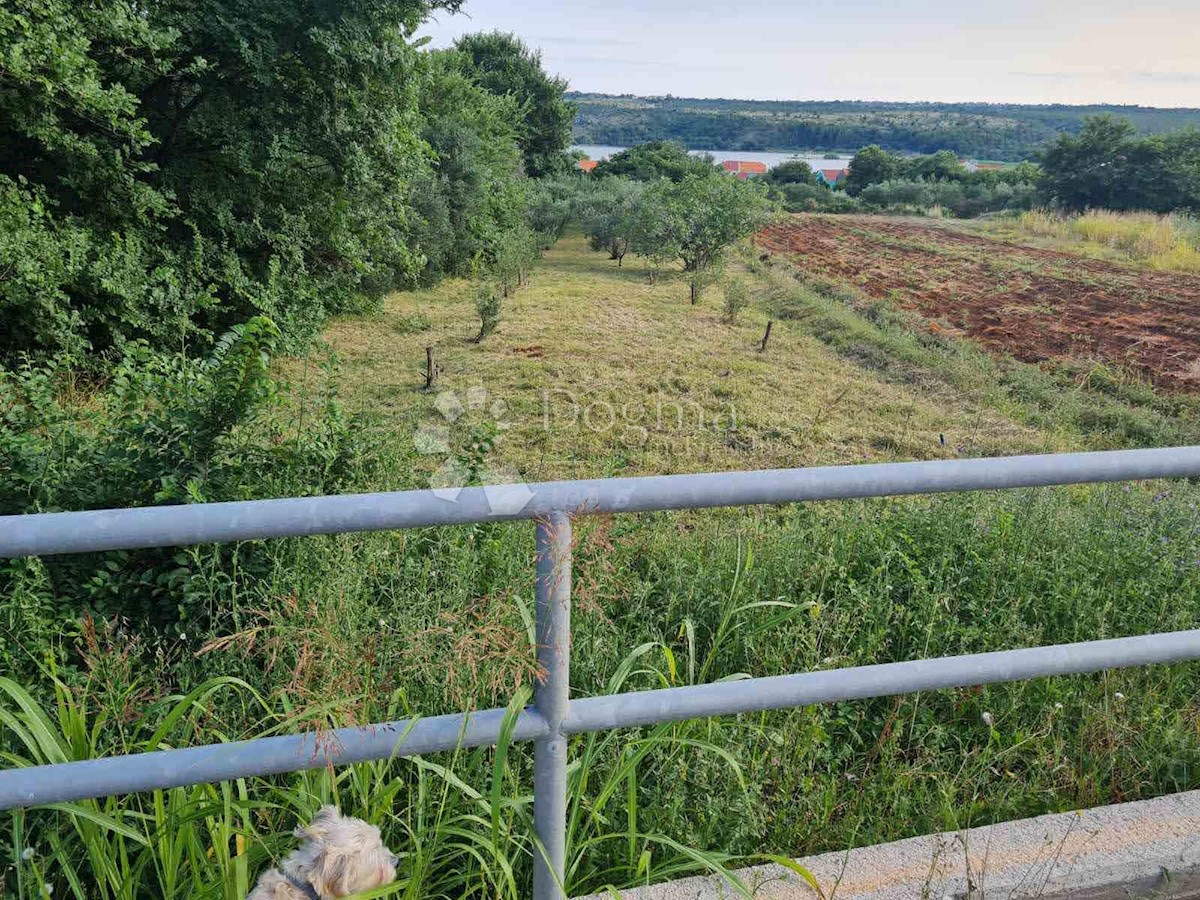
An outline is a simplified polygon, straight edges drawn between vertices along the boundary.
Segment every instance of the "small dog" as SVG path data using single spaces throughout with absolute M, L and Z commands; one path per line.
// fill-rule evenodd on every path
M 342 817 L 332 805 L 321 809 L 308 826 L 296 829 L 296 836 L 305 839 L 305 843 L 278 866 L 263 873 L 247 900 L 329 900 L 389 884 L 396 879 L 397 859 L 382 842 L 379 829 L 357 818 Z

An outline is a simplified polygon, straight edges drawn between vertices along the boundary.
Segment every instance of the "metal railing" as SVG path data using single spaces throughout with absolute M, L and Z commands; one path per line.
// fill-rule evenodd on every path
M 513 487 L 466 488 L 451 499 L 437 491 L 416 491 L 0 517 L 0 558 L 524 519 L 535 520 L 537 535 L 537 644 L 542 677 L 532 707 L 518 713 L 511 739 L 535 742 L 534 823 L 540 850 L 534 853 L 535 900 L 562 900 L 564 892 L 568 736 L 576 734 L 707 716 L 766 710 L 1200 658 L 1200 630 L 1196 630 L 831 670 L 577 699 L 569 698 L 571 519 L 578 515 L 733 506 L 1174 477 L 1200 476 L 1200 447 L 1177 448 L 543 483 Z M 301 734 L 0 771 L 0 810 L 478 746 L 497 742 L 507 711 L 497 709 L 339 729 L 319 735 Z

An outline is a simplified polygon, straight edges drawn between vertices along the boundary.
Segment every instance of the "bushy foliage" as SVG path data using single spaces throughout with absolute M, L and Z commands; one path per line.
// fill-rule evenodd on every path
M 540 246 L 544 249 L 552 245 L 560 239 L 575 216 L 581 204 L 596 188 L 595 182 L 578 174 L 572 174 L 536 180 L 530 187 L 527 205 L 527 223 L 537 237 Z
M 773 195 L 778 196 L 786 210 L 790 212 L 853 212 L 861 208 L 855 197 L 850 196 L 843 191 L 835 191 L 822 184 L 790 183 L 772 189 Z
M 725 323 L 735 324 L 739 314 L 748 304 L 748 293 L 745 282 L 739 279 L 731 279 L 724 284 L 724 307 L 723 311 Z
M 280 345 L 281 333 L 271 320 L 259 316 L 219 337 L 209 357 L 198 359 L 155 353 L 144 342 L 130 342 L 100 385 L 80 382 L 69 358 L 46 364 L 26 363 L 0 374 L 0 515 L 233 500 L 267 496 L 334 492 L 344 487 L 356 453 L 355 431 L 336 403 L 328 397 L 318 414 L 319 426 L 303 436 L 281 432 L 271 416 L 281 397 L 269 370 L 270 354 Z M 119 616 L 163 627 L 216 616 L 231 585 L 208 577 L 230 553 L 237 553 L 245 572 L 254 572 L 254 549 L 223 545 L 217 547 L 116 552 L 16 560 L 0 565 L 0 596 L 38 597 L 56 622 L 90 612 L 101 617 Z
M 870 145 L 859 150 L 851 160 L 849 174 L 844 180 L 842 188 L 849 195 L 856 196 L 868 186 L 890 180 L 898 176 L 902 167 L 901 159 L 875 145 Z
M 633 249 L 637 253 L 662 259 L 679 259 L 685 271 L 696 276 L 690 280 L 692 303 L 696 302 L 709 272 L 720 260 L 722 253 L 736 241 L 751 234 L 765 223 L 771 209 L 764 186 L 718 173 L 699 175 L 689 175 L 679 182 L 661 179 L 646 190 L 639 205 L 634 232 Z
M 157 347 L 205 353 L 214 335 L 257 313 L 273 318 L 288 343 L 299 347 L 330 313 L 367 306 L 389 290 L 468 271 L 478 258 L 493 258 L 504 233 L 523 222 L 522 157 L 530 172 L 547 169 L 566 142 L 573 110 L 561 97 L 565 84 L 544 74 L 536 53 L 493 35 L 460 41 L 463 51 L 419 52 L 411 34 L 434 9 L 455 9 L 458 0 L 389 0 L 317 6 L 293 0 L 257 0 L 232 7 L 214 0 L 133 7 L 111 0 L 80 6 L 60 0 L 15 0 L 0 11 L 0 221 L 0 360 L 13 361 L 21 352 L 102 351 L 140 338 Z
M 524 227 L 512 229 L 506 232 L 496 247 L 491 263 L 490 270 L 498 282 L 502 294 L 506 297 L 515 289 L 524 285 L 530 268 L 538 253 L 538 245 L 536 237 L 532 231 Z
M 679 183 L 690 175 L 704 175 L 717 171 L 711 156 L 697 156 L 688 153 L 681 144 L 670 141 L 658 140 L 636 145 L 621 151 L 599 162 L 593 171 L 593 177 L 621 176 L 649 182 L 664 178 Z
M 768 171 L 760 180 L 771 185 L 818 185 L 817 177 L 812 168 L 806 161 L 796 159 L 783 162 Z
M 512 94 L 496 95 L 475 83 L 469 58 L 455 50 L 431 52 L 425 56 L 427 76 L 420 93 L 421 134 L 433 155 L 431 170 L 415 179 L 411 188 L 412 203 L 420 221 L 412 240 L 425 259 L 422 281 L 431 282 L 443 275 L 469 276 L 480 260 L 494 256 L 507 233 L 522 226 L 526 189 L 524 181 L 515 177 L 522 162 L 518 144 L 520 104 Z
M 646 187 L 644 183 L 621 177 L 611 177 L 599 182 L 594 190 L 581 199 L 578 218 L 592 250 L 608 252 L 609 258 L 621 265 L 632 244 L 636 227 L 638 211 Z
M 1044 195 L 1048 202 L 1069 210 L 1101 208 L 1119 211 L 1138 210 L 1161 212 L 1180 210 L 1200 211 L 1200 131 L 1192 128 L 1164 135 L 1139 137 L 1128 119 L 1105 115 L 1089 118 L 1078 135 L 1062 135 L 1042 152 L 1041 160 L 1044 171 Z
M 571 162 L 566 152 L 571 140 L 571 128 L 576 112 L 575 105 L 563 98 L 568 84 L 563 79 L 546 73 L 542 65 L 540 51 L 531 49 L 515 35 L 495 31 L 464 36 L 454 46 L 467 57 L 475 80 L 485 89 L 498 96 L 515 99 L 517 106 L 518 133 L 526 172 L 535 177 L 563 173 L 569 169 Z
M 869 207 L 906 211 L 921 211 L 939 207 L 962 219 L 1002 210 L 1029 210 L 1037 204 L 1039 196 L 1037 187 L 1029 183 L 1010 184 L 1003 182 L 993 184 L 950 181 L 893 180 L 869 186 L 859 194 L 858 200 Z

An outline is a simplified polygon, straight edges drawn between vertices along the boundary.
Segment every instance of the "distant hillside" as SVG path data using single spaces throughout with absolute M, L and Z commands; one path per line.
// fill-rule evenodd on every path
M 897 152 L 929 153 L 946 148 L 968 157 L 1014 161 L 1027 158 L 1040 146 L 1060 132 L 1077 131 L 1084 116 L 1109 112 L 1128 118 L 1142 133 L 1161 133 L 1191 126 L 1200 128 L 1200 109 L 1162 109 L 1133 106 L 1088 106 L 964 103 L 896 103 L 861 101 L 752 101 L 575 93 L 567 95 L 580 106 L 573 133 L 576 143 L 625 145 L 660 139 L 674 139 L 693 149 L 710 148 L 777 151 L 798 150 L 854 150 L 871 142 Z

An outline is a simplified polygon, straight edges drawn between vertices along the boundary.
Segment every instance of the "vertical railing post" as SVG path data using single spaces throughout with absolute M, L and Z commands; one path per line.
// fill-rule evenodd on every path
M 564 513 L 556 512 L 536 522 L 537 569 L 536 626 L 539 667 L 544 675 L 535 692 L 535 707 L 551 726 L 550 735 L 535 742 L 534 784 L 534 817 L 536 834 L 541 846 L 534 851 L 533 900 L 564 900 L 567 780 L 567 739 L 560 729 L 568 711 L 569 697 L 571 552 L 572 537 L 570 517 Z

